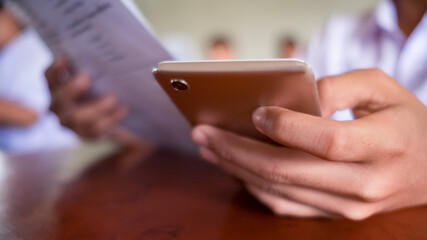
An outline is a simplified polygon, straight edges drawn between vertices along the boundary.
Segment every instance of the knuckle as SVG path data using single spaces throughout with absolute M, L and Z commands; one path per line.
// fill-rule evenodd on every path
M 372 75 L 373 78 L 377 81 L 384 82 L 382 81 L 388 80 L 389 77 L 385 72 L 378 68 L 374 68 L 366 70 L 369 71 Z
M 364 220 L 370 217 L 374 213 L 371 208 L 372 207 L 367 206 L 355 205 L 356 206 L 351 206 L 346 209 L 343 210 L 342 214 L 344 218 L 349 219 L 355 221 L 359 221 Z
M 381 150 L 388 159 L 401 159 L 405 157 L 405 156 L 408 152 L 408 148 L 410 148 L 412 143 L 412 139 L 402 131 L 395 131 L 397 132 L 388 133 L 387 140 L 387 144 L 383 145 Z
M 386 76 L 387 74 L 379 68 L 374 68 L 370 71 L 374 71 L 372 72 L 380 77 Z
M 326 159 L 335 160 L 341 160 L 345 158 L 347 156 L 348 158 L 348 137 L 349 137 L 344 128 L 335 128 L 332 130 L 328 130 L 326 129 L 321 132 L 319 139 L 325 139 L 323 144 L 325 144 L 324 147 L 324 152 L 322 157 Z
M 320 79 L 317 84 L 319 95 L 320 98 L 322 99 L 327 98 L 334 92 L 332 87 L 334 84 L 334 78 L 332 77 L 325 77 L 321 79 Z
M 288 210 L 289 209 L 287 209 L 282 206 L 278 204 L 276 205 L 275 205 L 271 207 L 270 208 L 272 212 L 276 215 L 280 216 L 289 215 Z
M 319 90 L 325 90 L 329 89 L 328 85 L 329 86 L 332 84 L 333 78 L 326 76 L 328 77 L 325 77 L 321 78 L 318 82 L 318 86 Z
M 217 139 L 210 139 L 208 143 L 208 148 L 212 150 L 222 159 L 233 162 L 237 162 L 238 158 L 239 159 L 243 157 L 239 155 L 234 153 L 233 149 L 231 149 L 227 147 L 223 147 L 221 142 L 216 140 Z
M 274 203 L 269 206 L 270 210 L 276 215 L 281 216 L 287 216 L 291 215 L 292 210 L 287 204 L 281 203 Z
M 381 201 L 385 199 L 392 194 L 390 183 L 386 178 L 377 176 L 378 177 L 371 178 L 367 184 L 361 188 L 358 194 L 359 198 L 366 202 L 377 202 Z
M 276 183 L 289 183 L 290 181 L 289 173 L 279 164 L 276 163 L 272 161 L 259 161 L 263 163 L 259 168 L 259 173 L 261 177 L 271 182 Z
M 215 130 L 210 126 L 203 126 L 198 128 L 207 135 L 207 147 L 214 152 L 221 158 L 225 160 L 234 160 L 234 154 L 231 152 L 235 149 L 231 149 L 230 147 L 225 147 L 229 145 L 230 138 L 228 137 L 224 137 L 222 133 L 220 133 L 216 130 Z
M 234 160 L 235 158 L 234 154 L 227 148 L 220 147 L 216 141 L 213 141 L 209 142 L 209 148 L 214 150 L 217 154 L 218 153 L 221 158 L 228 160 Z

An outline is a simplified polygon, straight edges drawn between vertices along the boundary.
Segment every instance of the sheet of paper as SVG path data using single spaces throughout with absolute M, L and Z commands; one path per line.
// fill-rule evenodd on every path
M 153 67 L 157 66 L 158 62 L 171 59 L 170 55 L 166 52 L 153 35 L 142 15 L 131 1 L 127 0 L 31 0 L 15 0 L 28 16 L 31 24 L 38 32 L 56 56 L 66 56 L 72 61 L 75 71 L 83 71 L 89 74 L 93 81 L 93 94 L 99 94 L 112 92 L 118 95 L 119 99 L 129 107 L 131 114 L 125 121 L 124 125 L 133 131 L 157 143 L 167 146 L 186 148 L 190 147 L 189 140 L 190 127 L 154 79 L 151 72 Z

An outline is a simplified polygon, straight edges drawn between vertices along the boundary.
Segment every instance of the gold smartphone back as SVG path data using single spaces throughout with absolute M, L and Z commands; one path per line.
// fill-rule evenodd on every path
M 252 122 L 252 113 L 260 106 L 276 106 L 317 116 L 321 116 L 316 83 L 311 68 L 304 62 L 297 60 L 273 60 L 247 61 L 210 61 L 188 62 L 162 62 L 153 72 L 158 82 L 181 112 L 193 126 L 200 124 L 208 124 L 256 139 L 267 140 L 267 138 L 256 130 Z

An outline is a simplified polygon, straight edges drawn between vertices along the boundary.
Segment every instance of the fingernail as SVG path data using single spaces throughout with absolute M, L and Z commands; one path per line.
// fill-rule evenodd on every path
M 201 131 L 202 130 L 197 129 L 193 131 L 192 137 L 194 142 L 199 145 L 207 147 L 208 145 L 208 140 L 206 134 Z
M 203 148 L 200 148 L 200 154 L 203 159 L 212 164 L 216 165 L 218 162 L 218 157 L 214 152 L 209 149 L 205 147 L 201 147 Z
M 252 120 L 255 126 L 255 127 L 259 128 L 263 128 L 265 123 L 266 113 L 266 109 L 265 107 L 261 107 L 254 111 L 254 112 L 252 116 Z

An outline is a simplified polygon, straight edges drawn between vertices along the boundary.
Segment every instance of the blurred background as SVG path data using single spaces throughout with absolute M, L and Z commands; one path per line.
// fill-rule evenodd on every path
M 185 0 L 135 0 L 152 25 L 157 35 L 166 46 L 181 59 L 213 59 L 211 49 L 216 43 L 218 48 L 224 40 L 230 49 L 231 54 L 230 58 L 268 58 L 281 57 L 283 51 L 279 50 L 281 43 L 291 46 L 294 41 L 296 48 L 296 54 L 305 47 L 313 33 L 321 28 L 329 16 L 333 14 L 358 14 L 368 11 L 376 6 L 379 0 L 363 0 L 353 1 L 331 0 L 316 1 L 308 0 Z M 227 58 L 222 52 L 220 58 Z

